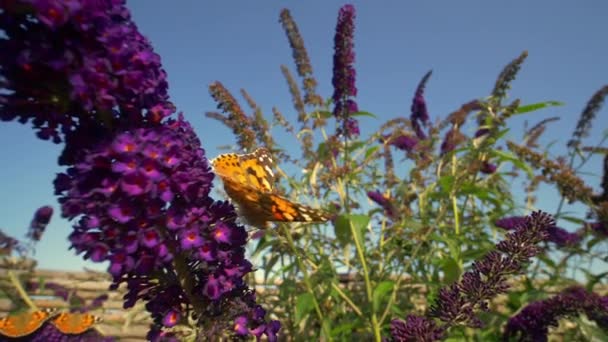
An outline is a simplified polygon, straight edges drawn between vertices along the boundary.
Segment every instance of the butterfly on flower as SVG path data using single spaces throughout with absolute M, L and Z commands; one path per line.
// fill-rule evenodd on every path
M 3 336 L 13 338 L 20 338 L 31 334 L 36 331 L 50 319 L 55 311 L 55 309 L 42 309 L 44 310 L 28 311 L 9 315 L 0 319 L 0 336 Z
M 261 228 L 265 228 L 268 222 L 324 222 L 330 219 L 329 213 L 293 202 L 288 199 L 277 194 L 274 189 L 274 183 L 273 160 L 268 150 L 264 148 L 259 148 L 248 154 L 238 154 L 230 153 L 221 155 L 210 161 L 215 173 L 222 179 L 226 193 L 236 205 L 240 216 L 250 225 Z

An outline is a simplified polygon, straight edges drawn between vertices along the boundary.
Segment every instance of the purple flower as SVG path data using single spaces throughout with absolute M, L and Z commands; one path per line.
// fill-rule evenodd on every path
M 419 141 L 419 139 L 415 137 L 408 134 L 403 134 L 391 139 L 390 136 L 386 136 L 382 139 L 389 142 L 387 143 L 401 150 L 408 152 L 412 152 L 416 147 Z
M 49 223 L 53 213 L 53 208 L 50 206 L 44 206 L 37 209 L 31 222 L 27 237 L 33 241 L 40 241 L 41 238 L 46 228 Z
M 524 225 L 526 221 L 525 216 L 510 216 L 512 217 L 507 217 L 496 220 L 495 225 L 500 228 L 510 231 L 510 230 L 514 230 L 519 227 Z
M 413 128 L 416 133 L 417 137 L 421 140 L 426 139 L 427 135 L 423 132 L 422 127 L 428 126 L 429 118 L 430 118 L 424 97 L 424 90 L 427 83 L 433 71 L 428 71 L 423 77 L 419 83 L 416 90 L 415 95 L 412 102 L 410 120 Z
M 558 247 L 575 246 L 581 241 L 583 236 L 580 232 L 571 233 L 564 229 L 556 226 L 552 226 L 547 229 L 547 241 L 555 243 Z M 507 217 L 500 219 L 495 222 L 495 225 L 500 228 L 510 231 L 514 230 L 524 224 L 525 224 L 526 218 L 522 216 L 514 216 L 510 217 Z
M 438 301 L 431 309 L 431 315 L 440 319 L 448 324 L 463 323 L 473 327 L 478 327 L 480 323 L 479 319 L 475 316 L 474 309 L 483 309 L 487 307 L 487 301 L 497 295 L 504 292 L 508 289 L 507 280 L 507 275 L 519 273 L 527 261 L 541 251 L 536 245 L 547 238 L 547 230 L 555 224 L 550 215 L 543 213 L 539 211 L 525 217 L 524 222 L 516 226 L 513 232 L 507 234 L 506 239 L 496 244 L 496 251 L 489 252 L 482 260 L 474 262 L 472 270 L 465 273 L 460 283 L 441 290 Z
M 334 107 L 333 114 L 342 126 L 338 131 L 341 134 L 350 137 L 359 135 L 358 122 L 349 115 L 359 110 L 354 98 L 357 94 L 357 89 L 355 85 L 356 73 L 353 65 L 355 60 L 354 45 L 354 29 L 355 9 L 352 5 L 346 4 L 340 9 L 335 33 L 334 42 L 333 74 L 332 81 L 334 92 L 332 98 L 334 102 Z
M 171 310 L 165 314 L 163 321 L 163 326 L 168 327 L 172 327 L 176 325 L 179 322 L 180 318 L 180 312 L 179 312 L 175 310 Z
M 581 241 L 583 236 L 577 232 L 571 233 L 561 227 L 553 226 L 548 229 L 548 241 L 555 243 L 559 247 L 570 247 L 575 246 Z
M 497 167 L 495 164 L 484 161 L 481 165 L 480 171 L 485 174 L 492 174 L 496 172 Z
M 241 336 L 249 334 L 248 324 L 249 320 L 246 316 L 240 316 L 235 319 L 234 326 L 234 330 L 237 335 L 241 335 Z
M 383 208 L 387 216 L 391 218 L 395 218 L 395 213 L 396 215 L 395 209 L 389 197 L 385 196 L 385 195 L 378 191 L 370 191 L 366 193 L 368 197 L 369 198 L 381 207 Z
M 519 336 L 519 340 L 542 341 L 547 341 L 547 336 L 549 327 L 557 327 L 559 319 L 565 316 L 572 316 L 581 313 L 585 313 L 588 318 L 596 322 L 600 328 L 604 329 L 608 328 L 608 297 L 602 297 L 579 286 L 574 286 L 564 290 L 558 294 L 545 300 L 541 300 L 530 303 L 517 314 L 510 318 L 506 326 L 504 334 L 505 340 Z
M 405 321 L 398 319 L 391 320 L 390 331 L 392 341 L 397 342 L 429 342 L 442 340 L 444 338 L 445 332 L 442 328 L 438 327 L 432 319 L 412 315 L 408 315 Z
M 93 1 L 71 0 L 63 1 L 24 0 L 4 2 L 0 22 L 0 29 L 8 36 L 0 41 L 0 75 L 3 80 L 3 88 L 9 91 L 0 93 L 0 120 L 7 121 L 17 119 L 23 123 L 31 121 L 41 139 L 51 139 L 57 143 L 68 138 L 61 135 L 73 134 L 72 130 L 77 126 L 95 125 L 97 131 L 102 131 L 109 123 L 113 126 L 127 119 L 130 125 L 143 122 L 158 123 L 174 111 L 173 105 L 168 102 L 166 75 L 161 66 L 159 56 L 154 53 L 147 39 L 140 34 L 132 21 L 123 1 Z M 94 136 L 80 135 L 79 139 L 95 141 Z M 112 111 L 120 107 L 120 112 Z M 98 120 L 106 123 L 97 124 Z

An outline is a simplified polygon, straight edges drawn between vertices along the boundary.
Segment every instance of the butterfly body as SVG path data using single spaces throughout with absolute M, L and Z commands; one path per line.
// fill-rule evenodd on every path
M 45 322 L 51 318 L 55 310 L 53 309 L 44 309 L 42 310 L 24 312 L 7 316 L 0 319 L 0 335 L 7 337 L 16 338 L 27 336 L 38 330 Z
M 211 163 L 216 174 L 222 179 L 226 193 L 236 205 L 240 216 L 250 225 L 262 228 L 266 227 L 268 222 L 323 222 L 329 220 L 329 215 L 323 211 L 299 204 L 277 194 L 273 189 L 274 175 L 272 168 L 273 161 L 268 149 L 260 148 L 249 154 L 223 154 L 214 159 Z

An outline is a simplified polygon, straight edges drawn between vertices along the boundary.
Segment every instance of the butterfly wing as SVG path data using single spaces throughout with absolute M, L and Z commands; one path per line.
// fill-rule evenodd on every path
M 260 148 L 251 153 L 240 155 L 232 153 L 227 154 L 223 154 L 213 159 L 211 163 L 216 174 L 221 178 L 225 184 L 227 180 L 233 183 L 243 184 L 261 191 L 270 192 L 273 190 L 274 178 L 274 173 L 272 169 L 273 161 L 268 150 L 264 148 Z
M 8 316 L 0 319 L 0 335 L 13 338 L 17 338 L 29 335 L 39 329 L 51 316 L 54 310 L 50 309 L 41 310 L 21 313 Z
M 58 316 L 51 320 L 51 324 L 53 324 L 61 333 L 65 334 L 80 335 L 88 330 L 93 327 L 93 325 L 101 321 L 101 318 L 91 314 L 87 313 L 76 313 L 62 312 Z
M 236 154 L 223 154 L 211 161 L 215 172 L 223 181 L 225 190 L 228 195 L 237 206 L 240 216 L 249 224 L 263 229 L 268 221 L 283 222 L 323 222 L 329 220 L 329 215 L 322 211 L 303 205 L 295 203 L 273 192 L 274 174 L 272 169 L 273 161 L 269 151 L 264 148 L 260 148 L 252 153 L 240 155 Z

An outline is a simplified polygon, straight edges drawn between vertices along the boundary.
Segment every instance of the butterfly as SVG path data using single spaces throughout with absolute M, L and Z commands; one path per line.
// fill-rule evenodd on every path
M 93 325 L 100 322 L 101 318 L 91 314 L 87 313 L 62 312 L 52 319 L 50 322 L 53 326 L 63 334 L 67 334 L 80 335 L 88 330 L 93 327 Z
M 36 331 L 50 319 L 55 311 L 55 309 L 41 309 L 43 310 L 31 311 L 27 311 L 16 314 L 12 314 L 2 318 L 0 318 L 0 335 L 13 338 L 17 338 L 29 335 Z
M 215 173 L 222 179 L 226 193 L 237 206 L 240 216 L 250 225 L 261 228 L 265 228 L 268 222 L 324 222 L 330 219 L 329 213 L 293 202 L 286 198 L 276 194 L 273 188 L 275 177 L 272 168 L 273 160 L 268 150 L 264 148 L 259 148 L 248 154 L 236 154 L 232 153 L 222 154 L 210 161 Z

